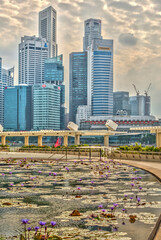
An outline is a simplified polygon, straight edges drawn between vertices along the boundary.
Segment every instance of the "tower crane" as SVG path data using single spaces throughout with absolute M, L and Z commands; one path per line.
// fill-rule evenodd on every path
M 136 93 L 138 97 L 140 93 L 139 90 L 137 90 L 136 86 L 133 84 L 132 84 L 136 92 Z
M 145 92 L 145 96 L 148 96 L 148 93 L 151 86 L 151 83 L 150 83 L 147 90 L 145 90 L 144 94 Z

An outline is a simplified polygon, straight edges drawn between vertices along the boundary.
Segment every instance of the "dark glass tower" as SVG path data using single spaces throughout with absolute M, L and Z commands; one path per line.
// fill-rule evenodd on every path
M 77 109 L 79 105 L 87 105 L 87 52 L 75 52 L 70 54 L 70 63 L 69 82 L 69 120 L 75 122 L 76 122 L 76 117 Z
M 20 86 L 7 87 L 5 88 L 4 93 L 4 129 L 9 130 L 31 130 L 32 128 L 32 86 L 24 86 L 18 85 Z

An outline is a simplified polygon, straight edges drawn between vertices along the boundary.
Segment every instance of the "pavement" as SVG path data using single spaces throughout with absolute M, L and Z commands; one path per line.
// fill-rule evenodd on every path
M 156 176 L 161 183 L 161 161 L 160 163 L 156 162 L 149 162 L 141 161 L 137 162 L 139 161 L 127 160 L 118 160 L 119 162 L 130 165 L 136 167 L 140 168 L 149 172 Z M 161 222 L 160 225 L 156 235 L 154 239 L 155 240 L 161 240 Z M 151 240 L 153 239 L 148 239 Z

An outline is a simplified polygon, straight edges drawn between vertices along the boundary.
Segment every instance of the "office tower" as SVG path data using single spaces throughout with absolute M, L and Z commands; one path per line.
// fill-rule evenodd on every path
M 0 58 L 0 123 L 3 127 L 3 90 L 2 75 L 2 58 Z
M 69 120 L 75 122 L 76 122 L 76 117 L 77 109 L 79 105 L 87 105 L 87 52 L 74 52 L 70 54 L 69 82 Z
M 145 97 L 145 116 L 150 116 L 151 100 L 151 97 L 147 95 Z
M 131 115 L 136 116 L 134 115 L 139 116 L 150 116 L 150 96 L 138 95 L 140 96 L 131 96 L 130 99 L 130 103 Z
M 63 59 L 63 55 L 58 56 L 53 58 L 50 58 L 45 60 L 45 82 L 47 83 L 54 84 L 60 86 L 60 123 L 60 129 L 65 129 L 65 93 L 64 76 L 64 72 Z
M 63 55 L 58 56 L 53 58 L 50 58 L 45 60 L 45 82 L 47 82 L 53 84 L 59 85 L 63 83 L 64 81 L 64 72 L 63 59 Z
M 45 9 L 40 12 L 39 13 L 39 36 L 46 39 L 48 41 L 49 45 L 49 57 L 55 57 L 57 54 L 56 34 L 56 29 L 57 17 L 56 10 L 52 7 L 51 6 Z
M 119 115 L 121 114 L 126 115 L 130 115 L 130 107 L 129 96 L 129 92 L 122 91 L 118 91 L 113 93 L 113 115 Z
M 113 40 L 97 39 L 93 39 L 92 43 L 88 50 L 88 106 L 91 106 L 91 114 L 94 116 L 112 115 L 113 113 Z
M 25 36 L 21 38 L 21 42 L 19 45 L 19 84 L 28 84 L 26 85 L 40 84 L 44 83 L 44 63 L 46 58 L 47 60 L 48 56 L 48 44 L 44 38 L 39 38 L 35 36 Z
M 101 32 L 101 20 L 99 19 L 89 19 L 84 22 L 84 30 L 83 47 L 83 51 L 87 51 L 88 49 L 88 47 L 90 47 L 92 43 L 92 40 L 96 38 L 98 39 L 102 39 Z
M 34 85 L 33 88 L 33 129 L 36 130 L 47 129 L 60 130 L 60 97 L 61 87 L 57 85 L 53 84 L 44 84 L 42 85 Z
M 3 68 L 2 69 L 2 79 L 5 87 L 6 86 L 13 86 L 14 84 L 14 68 L 14 67 L 7 70 Z
M 18 131 L 23 130 L 31 130 L 32 128 L 32 86 L 22 85 L 17 85 L 19 86 L 5 87 L 4 94 L 4 129 L 7 130 L 14 130 Z
M 10 69 L 6 70 L 7 69 L 2 68 L 2 58 L 0 61 L 0 123 L 3 127 L 4 123 L 4 88 L 8 86 L 13 86 L 14 84 L 14 67 Z

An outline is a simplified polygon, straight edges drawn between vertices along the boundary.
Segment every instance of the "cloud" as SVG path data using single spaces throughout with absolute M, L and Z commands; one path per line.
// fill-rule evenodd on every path
M 132 5 L 127 2 L 123 1 L 113 1 L 107 6 L 112 7 L 123 10 L 127 11 L 136 12 L 140 12 L 142 11 L 142 7 L 137 5 Z
M 119 40 L 119 41 L 122 45 L 127 46 L 133 46 L 137 44 L 137 39 L 133 34 L 129 33 L 122 33 L 121 35 L 120 33 Z

